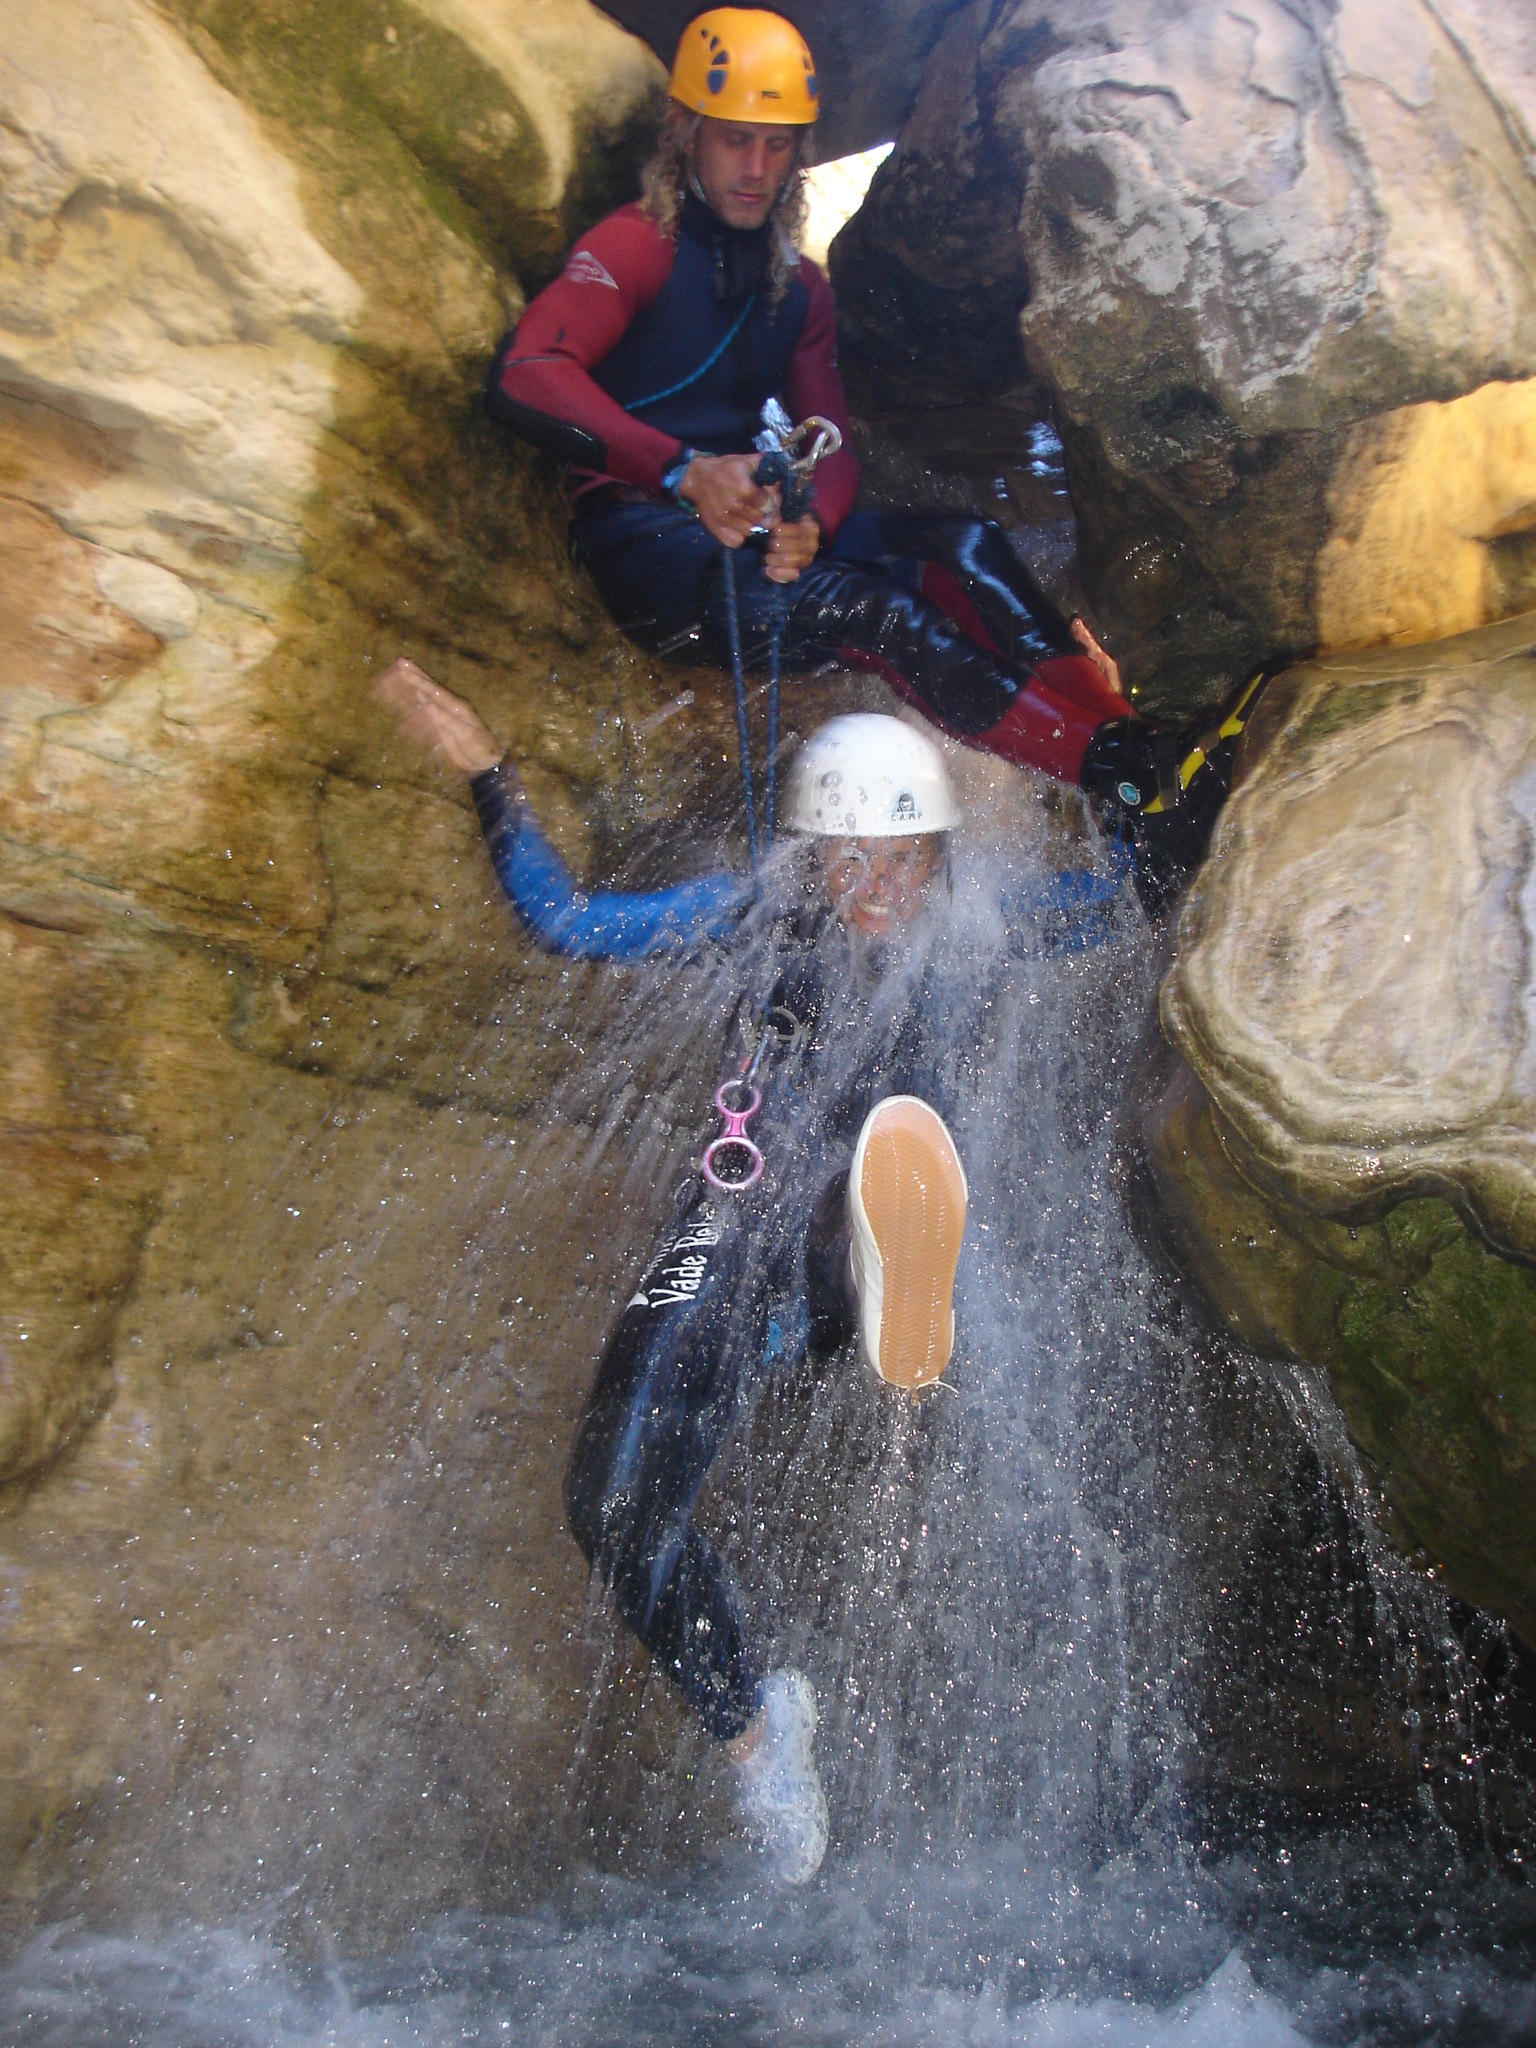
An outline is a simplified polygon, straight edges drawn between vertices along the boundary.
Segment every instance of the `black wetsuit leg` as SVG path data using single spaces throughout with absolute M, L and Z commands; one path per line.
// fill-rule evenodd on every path
M 854 514 L 834 544 L 787 586 L 769 581 L 762 547 L 752 542 L 735 552 L 734 567 L 743 656 L 749 668 L 763 665 L 774 626 L 781 625 L 781 666 L 786 673 L 843 661 L 871 667 L 950 732 L 988 743 L 999 728 L 1009 736 L 996 750 L 1056 774 L 1075 775 L 1076 760 L 1101 714 L 1079 712 L 1035 686 L 1028 665 L 1067 644 L 1057 618 L 993 524 L 934 513 Z M 591 571 L 615 623 L 655 651 L 676 651 L 692 641 L 702 654 L 723 666 L 731 659 L 720 545 L 682 506 L 618 501 L 575 521 L 572 548 Z M 926 570 L 933 562 L 964 590 L 992 646 L 982 645 L 922 593 Z M 998 648 L 1016 650 L 1018 673 Z M 931 555 L 908 555 L 908 547 L 930 548 Z
M 847 1212 L 847 1168 L 828 1181 L 814 1207 L 806 1240 L 804 1257 L 808 1311 L 808 1349 L 817 1358 L 829 1357 L 856 1333 L 858 1305 L 850 1270 L 851 1228 Z
M 960 733 L 977 733 L 997 724 L 1018 694 L 1020 685 L 999 661 L 884 565 L 844 562 L 830 554 L 818 557 L 791 585 L 777 586 L 766 576 L 764 549 L 751 543 L 736 551 L 734 564 L 743 657 L 749 668 L 762 666 L 782 604 L 781 665 L 789 673 L 860 655 L 907 695 L 915 695 L 940 722 Z M 590 569 L 609 612 L 622 629 L 651 649 L 673 651 L 694 640 L 702 653 L 724 667 L 731 657 L 722 573 L 723 548 L 685 508 L 621 502 L 575 522 L 576 557 Z
M 831 545 L 831 559 L 880 569 L 903 587 L 944 609 L 948 600 L 944 582 L 958 586 L 974 617 L 954 621 L 972 635 L 978 625 L 1011 668 L 1025 672 L 1047 658 L 1074 651 L 1066 619 L 1016 554 L 998 522 L 942 510 L 900 509 L 859 509 L 844 521 Z
M 755 1206 L 735 1197 L 713 1202 L 701 1192 L 669 1234 L 609 1336 L 576 1436 L 565 1483 L 571 1529 L 585 1554 L 607 1583 L 621 1615 L 683 1693 L 709 1732 L 722 1739 L 740 1733 L 757 1709 L 761 1678 L 726 1565 L 692 1522 L 693 1504 L 761 1362 L 763 1317 L 749 1273 L 749 1226 Z
M 752 1209 L 733 1200 L 712 1201 L 696 1197 L 647 1269 L 609 1336 L 574 1442 L 565 1483 L 570 1526 L 589 1563 L 601 1573 L 624 1620 L 678 1686 L 710 1734 L 724 1739 L 739 1733 L 758 1708 L 761 1674 L 731 1577 L 719 1556 L 691 1520 L 696 1498 L 745 1396 L 765 1369 L 765 1283 L 748 1277 Z M 849 1273 L 845 1170 L 829 1182 L 815 1206 L 803 1253 L 811 1351 L 821 1357 L 835 1352 L 855 1332 L 857 1305 Z
M 618 500 L 572 520 L 571 552 L 591 572 L 610 616 L 621 630 L 652 651 L 677 652 L 687 640 L 702 640 L 708 591 L 717 579 L 722 548 L 686 506 L 661 502 Z M 711 639 L 706 651 L 711 660 L 725 657 L 724 645 Z

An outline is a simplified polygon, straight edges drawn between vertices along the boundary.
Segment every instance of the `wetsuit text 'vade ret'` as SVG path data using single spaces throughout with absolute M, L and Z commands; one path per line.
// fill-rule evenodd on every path
M 662 476 L 687 448 L 711 455 L 750 452 L 765 402 L 774 396 L 796 420 L 816 411 L 848 432 L 830 291 L 817 265 L 801 257 L 777 300 L 770 281 L 772 223 L 752 231 L 730 229 L 691 191 L 671 239 L 637 205 L 619 209 L 578 240 L 560 277 L 536 297 L 499 353 L 488 386 L 493 410 L 573 466 L 574 544 L 619 626 L 653 649 L 668 650 L 695 636 L 722 666 L 730 656 L 721 574 L 722 549 L 686 506 L 662 494 Z M 825 534 L 821 554 L 788 586 L 781 660 L 786 671 L 838 661 L 875 670 L 944 729 L 1019 763 L 1075 782 L 1094 731 L 1131 711 L 1091 661 L 1073 652 L 1065 624 L 993 523 L 943 513 L 853 511 L 859 466 L 846 446 L 817 470 L 813 511 Z M 746 660 L 763 658 L 779 601 L 759 545 L 737 552 L 738 607 Z

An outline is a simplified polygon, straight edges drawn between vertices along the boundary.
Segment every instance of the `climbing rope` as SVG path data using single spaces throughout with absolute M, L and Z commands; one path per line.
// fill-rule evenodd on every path
M 755 877 L 759 873 L 760 859 L 756 828 L 745 683 L 733 552 L 726 548 L 723 552 L 722 573 L 728 638 L 734 688 L 739 760 L 743 791 L 750 863 Z M 770 754 L 769 773 L 773 769 Z
M 780 519 L 791 523 L 803 517 L 811 504 L 815 467 L 841 447 L 841 432 L 832 422 L 814 414 L 795 427 L 771 400 L 765 430 L 756 444 L 762 456 L 753 476 L 757 487 L 778 487 Z M 742 647 L 733 550 L 725 549 L 722 569 L 727 630 L 735 696 L 739 752 L 751 865 L 755 875 L 760 866 Z M 782 641 L 789 610 L 789 587 L 776 583 L 770 595 L 764 825 L 764 849 L 771 849 L 774 834 Z

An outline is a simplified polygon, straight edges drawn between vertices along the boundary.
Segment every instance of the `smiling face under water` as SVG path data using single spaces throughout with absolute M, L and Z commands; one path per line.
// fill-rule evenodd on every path
M 908 925 L 931 898 L 931 886 L 943 863 L 943 834 L 933 833 L 900 837 L 862 838 L 830 837 L 817 842 L 822 878 L 829 905 L 845 925 L 869 937 L 882 937 Z

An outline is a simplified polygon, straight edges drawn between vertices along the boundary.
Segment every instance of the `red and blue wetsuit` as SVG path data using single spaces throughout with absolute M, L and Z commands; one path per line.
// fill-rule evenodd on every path
M 662 476 L 686 448 L 709 454 L 750 452 L 766 400 L 776 397 L 794 419 L 819 412 L 847 431 L 830 290 L 818 267 L 801 257 L 777 299 L 769 285 L 771 225 L 751 232 L 730 229 L 690 192 L 671 239 L 636 205 L 607 216 L 577 242 L 560 277 L 534 300 L 498 355 L 488 390 L 493 409 L 524 434 L 561 454 L 573 470 L 574 544 L 620 626 L 658 652 L 701 641 L 715 660 L 730 658 L 720 571 L 723 550 L 686 507 L 663 493 Z M 788 588 L 781 652 L 786 670 L 837 661 L 874 669 L 948 732 L 1064 780 L 1081 780 L 1090 738 L 1131 710 L 1088 659 L 1072 652 L 1064 620 L 1026 572 L 995 523 L 943 513 L 854 511 L 859 465 L 846 445 L 817 470 L 813 511 L 825 534 L 821 553 Z M 763 657 L 778 601 L 760 549 L 747 546 L 736 557 L 743 650 L 749 662 Z

